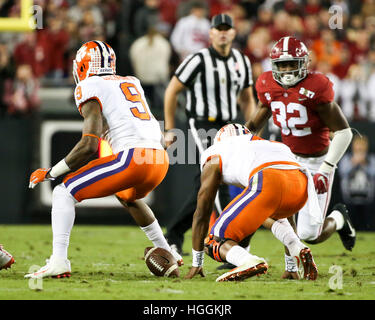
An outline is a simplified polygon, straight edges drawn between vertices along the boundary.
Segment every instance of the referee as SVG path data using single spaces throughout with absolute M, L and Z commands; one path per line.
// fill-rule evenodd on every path
M 173 143 L 174 135 L 171 130 L 175 128 L 175 114 L 177 106 L 177 97 L 180 92 L 186 90 L 186 110 L 190 131 L 200 154 L 213 143 L 214 133 L 224 125 L 233 121 L 237 118 L 239 105 L 246 120 L 254 110 L 255 112 L 255 102 L 253 94 L 253 84 L 250 60 L 240 52 L 231 46 L 236 34 L 231 17 L 225 14 L 220 14 L 213 17 L 209 34 L 211 46 L 188 56 L 177 69 L 166 90 L 164 100 L 165 130 L 166 147 Z M 172 224 L 168 226 L 166 237 L 170 245 L 181 253 L 184 239 L 184 233 L 191 228 L 193 216 L 197 202 L 197 197 L 200 186 L 200 170 L 198 161 L 196 165 L 196 171 L 194 185 Z M 219 190 L 219 196 L 214 203 L 218 213 L 230 202 L 228 187 L 223 185 Z M 206 134 L 210 129 L 211 139 Z

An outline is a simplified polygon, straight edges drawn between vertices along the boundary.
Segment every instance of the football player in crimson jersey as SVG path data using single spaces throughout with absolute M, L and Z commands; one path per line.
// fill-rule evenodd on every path
M 348 123 L 340 108 L 334 100 L 334 92 L 330 81 L 324 74 L 308 71 L 309 53 L 304 43 L 294 37 L 283 37 L 273 47 L 270 54 L 272 66 L 272 71 L 265 72 L 257 79 L 256 88 L 259 101 L 257 111 L 245 125 L 253 132 L 259 132 L 272 115 L 274 123 L 281 129 L 282 142 L 289 146 L 300 162 L 305 164 L 313 175 L 315 187 L 322 211 L 321 221 L 314 224 L 307 213 L 306 207 L 299 211 L 296 229 L 299 237 L 310 244 L 315 244 L 325 241 L 337 230 L 345 248 L 350 251 L 354 246 L 356 237 L 354 229 L 351 224 L 346 207 L 342 204 L 337 204 L 326 218 L 327 209 L 330 199 L 334 173 L 336 165 L 346 151 L 352 139 L 352 133 Z M 289 278 L 298 278 L 295 265 L 286 252 L 286 271 L 282 277 Z M 330 142 L 330 132 L 334 133 L 333 138 Z

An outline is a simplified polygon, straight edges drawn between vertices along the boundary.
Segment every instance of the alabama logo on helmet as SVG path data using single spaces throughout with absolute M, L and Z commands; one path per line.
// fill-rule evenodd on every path
M 76 84 L 81 81 L 89 77 L 94 75 L 109 74 L 116 74 L 116 58 L 114 50 L 106 43 L 98 40 L 94 40 L 86 43 L 77 51 L 76 58 L 73 62 L 73 76 Z
M 229 137 L 238 136 L 247 134 L 251 134 L 250 130 L 243 125 L 235 123 L 233 124 L 228 124 L 224 126 L 219 130 L 215 136 L 214 140 L 214 144 L 215 144 L 224 140 Z

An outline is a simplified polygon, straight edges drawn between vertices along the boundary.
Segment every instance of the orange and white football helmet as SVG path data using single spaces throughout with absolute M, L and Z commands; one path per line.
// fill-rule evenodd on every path
M 116 56 L 114 51 L 107 43 L 97 40 L 93 40 L 95 41 L 90 41 L 82 45 L 82 47 L 77 51 L 76 58 L 73 62 L 73 77 L 77 85 L 81 81 L 89 77 L 94 75 L 107 74 L 116 74 Z
M 232 124 L 228 124 L 224 126 L 219 130 L 215 136 L 213 145 L 221 141 L 226 139 L 228 137 L 243 135 L 251 133 L 249 129 L 243 125 L 238 123 L 234 123 Z

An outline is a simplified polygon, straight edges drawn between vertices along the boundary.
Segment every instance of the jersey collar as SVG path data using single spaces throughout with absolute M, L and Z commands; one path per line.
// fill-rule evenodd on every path
M 210 45 L 209 50 L 214 57 L 221 60 L 225 61 L 229 59 L 233 54 L 232 52 L 232 48 L 231 47 L 229 55 L 225 56 L 220 55 L 213 47 L 214 46 L 211 46 Z

